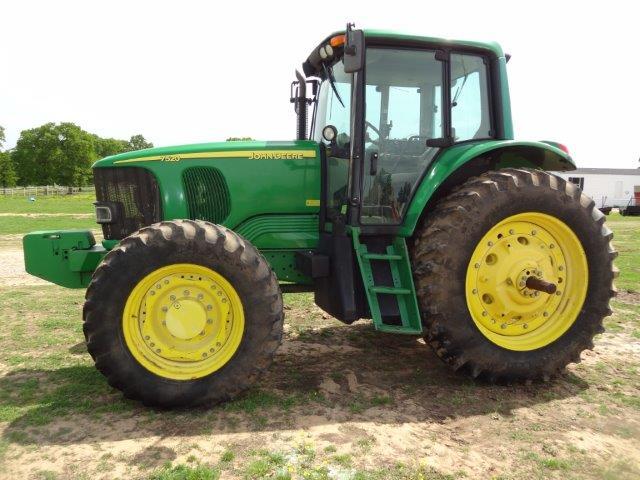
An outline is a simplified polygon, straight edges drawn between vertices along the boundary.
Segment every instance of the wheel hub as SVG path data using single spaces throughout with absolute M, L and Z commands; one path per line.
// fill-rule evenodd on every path
M 472 318 L 485 334 L 496 343 L 515 349 L 530 349 L 531 343 L 522 339 L 541 328 L 538 333 L 547 340 L 535 339 L 534 344 L 548 340 L 552 334 L 545 331 L 549 325 L 565 315 L 567 306 L 574 305 L 586 293 L 586 284 L 580 285 L 579 277 L 587 275 L 586 260 L 579 255 L 583 250 L 577 238 L 566 225 L 553 217 L 537 213 L 514 215 L 496 225 L 481 240 L 473 253 L 467 273 L 467 301 Z M 568 278 L 574 288 L 573 295 L 568 294 L 566 287 Z M 572 317 L 566 328 L 575 320 L 573 309 L 570 313 Z M 552 329 L 555 336 L 557 329 Z
M 165 377 L 177 379 L 198 378 L 218 369 L 230 359 L 239 345 L 244 327 L 244 319 L 241 302 L 234 288 L 221 276 L 208 268 L 189 264 L 177 264 L 158 269 L 139 282 L 132 292 L 125 307 L 123 322 L 127 343 L 134 356 L 151 371 Z

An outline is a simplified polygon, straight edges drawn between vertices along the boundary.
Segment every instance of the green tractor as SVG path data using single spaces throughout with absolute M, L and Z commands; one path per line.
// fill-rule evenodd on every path
M 34 275 L 68 288 L 87 288 L 83 315 L 87 349 L 110 385 L 150 406 L 187 406 L 229 400 L 250 387 L 269 366 L 283 336 L 283 292 L 314 291 L 315 304 L 344 323 L 370 317 L 376 331 L 423 336 L 439 357 L 454 369 L 495 383 L 546 379 L 577 360 L 599 332 L 615 291 L 612 236 L 594 202 L 573 185 L 548 172 L 575 169 L 565 146 L 552 142 L 514 141 L 506 67 L 508 58 L 497 44 L 446 40 L 349 27 L 330 36 L 313 49 L 291 87 L 297 118 L 296 141 L 208 143 L 133 151 L 101 159 L 93 167 L 97 199 L 95 211 L 105 239 L 98 245 L 90 231 L 39 231 L 24 236 L 25 268 Z

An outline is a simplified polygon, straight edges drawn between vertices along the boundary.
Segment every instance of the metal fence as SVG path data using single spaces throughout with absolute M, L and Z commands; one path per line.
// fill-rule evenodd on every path
M 73 187 L 59 186 L 32 186 L 22 187 L 4 188 L 0 187 L 0 196 L 10 197 L 21 196 L 28 197 L 56 195 L 66 195 L 82 193 L 91 193 L 95 194 L 95 187 L 91 185 L 82 187 Z

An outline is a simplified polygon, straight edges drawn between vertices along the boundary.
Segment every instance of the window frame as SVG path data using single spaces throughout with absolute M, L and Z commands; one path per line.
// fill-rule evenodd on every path
M 352 133 L 352 152 L 351 165 L 357 167 L 351 170 L 354 176 L 350 178 L 350 206 L 348 216 L 348 224 L 360 227 L 363 233 L 378 234 L 396 234 L 402 225 L 417 190 L 430 170 L 437 162 L 444 148 L 439 148 L 429 164 L 424 169 L 412 187 L 407 204 L 397 224 L 380 224 L 362 223 L 361 216 L 365 170 L 364 145 L 364 125 L 366 114 L 366 53 L 369 48 L 398 50 L 403 49 L 415 51 L 435 51 L 437 59 L 443 63 L 443 79 L 442 98 L 443 111 L 443 137 L 452 139 L 451 54 L 475 55 L 482 59 L 487 68 L 486 82 L 491 136 L 452 142 L 451 146 L 496 139 L 504 138 L 503 125 L 501 116 L 502 102 L 500 95 L 500 78 L 497 66 L 498 57 L 490 51 L 481 48 L 471 47 L 449 46 L 438 43 L 408 40 L 394 40 L 366 37 L 365 66 L 360 75 L 354 76 L 352 93 L 354 97 L 352 105 L 360 106 L 359 113 L 352 118 L 355 127 Z

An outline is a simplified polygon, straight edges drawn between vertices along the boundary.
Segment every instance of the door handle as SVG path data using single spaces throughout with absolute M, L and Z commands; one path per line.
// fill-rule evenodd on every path
M 370 156 L 370 175 L 374 177 L 377 173 L 377 167 L 378 159 L 379 157 L 378 152 L 372 152 Z

